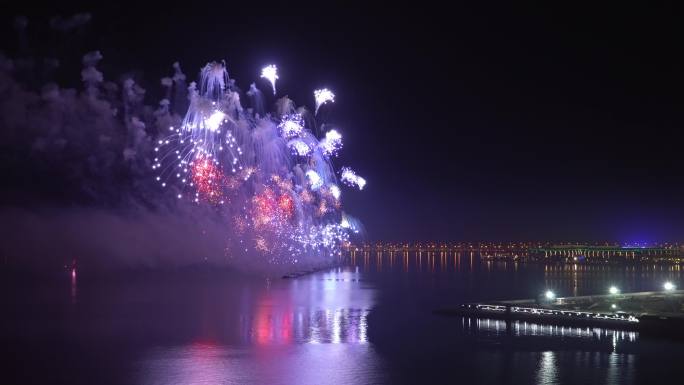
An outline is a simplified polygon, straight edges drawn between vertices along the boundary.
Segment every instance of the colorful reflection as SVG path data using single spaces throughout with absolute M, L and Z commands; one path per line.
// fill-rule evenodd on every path
M 267 280 L 260 286 L 247 284 L 231 291 L 234 307 L 225 312 L 210 312 L 197 314 L 199 337 L 191 342 L 152 349 L 140 362 L 139 377 L 132 382 L 154 384 L 239 384 L 252 382 L 274 384 L 311 384 L 346 383 L 383 382 L 382 364 L 367 336 L 368 317 L 375 302 L 375 288 L 365 287 L 357 269 L 349 268 L 302 277 L 294 280 Z M 204 322 L 204 315 L 211 319 L 219 319 L 222 323 Z M 210 300 L 203 307 L 217 308 Z
M 261 292 L 250 322 L 242 325 L 250 329 L 241 335 L 246 337 L 246 342 L 258 345 L 272 345 L 296 343 L 357 343 L 362 344 L 367 343 L 367 319 L 372 303 L 372 291 L 359 289 L 358 269 L 346 271 L 340 270 L 319 276 L 293 281 L 286 288 L 268 287 Z
M 366 250 L 358 251 L 352 250 L 342 257 L 341 262 L 349 266 L 361 268 L 365 271 L 402 271 L 406 272 L 413 271 L 438 272 L 468 272 L 479 269 L 481 265 L 490 270 L 493 265 L 493 261 L 488 265 L 482 262 L 483 258 L 475 252 L 451 251 L 370 251 Z M 505 265 L 518 266 L 518 261 L 511 262 L 499 262 Z

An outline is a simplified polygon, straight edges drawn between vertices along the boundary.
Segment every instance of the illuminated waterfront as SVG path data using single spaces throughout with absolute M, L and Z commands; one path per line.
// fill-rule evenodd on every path
M 595 244 L 577 243 L 525 242 L 503 243 L 467 243 L 429 242 L 405 243 L 385 243 L 380 242 L 371 244 L 352 245 L 345 248 L 345 253 L 355 260 L 360 255 L 364 258 L 368 258 L 372 254 L 378 256 L 388 254 L 392 260 L 398 252 L 404 256 L 413 253 L 421 257 L 425 255 L 433 256 L 438 253 L 439 257 L 464 254 L 478 255 L 486 259 L 532 262 L 606 263 L 631 263 L 652 262 L 656 263 L 677 264 L 684 263 L 684 246 L 676 243 L 669 243 L 654 245 L 622 245 L 607 243 Z
M 433 310 L 468 302 L 531 298 L 550 288 L 560 296 L 605 294 L 613 284 L 623 291 L 661 290 L 664 281 L 680 286 L 684 283 L 684 273 L 677 265 L 547 264 L 488 260 L 477 253 L 408 252 L 361 255 L 341 266 L 292 279 L 245 277 L 228 272 L 196 270 L 160 273 L 133 273 L 127 277 L 91 277 L 86 273 L 70 273 L 32 285 L 23 281 L 6 282 L 3 299 L 7 311 L 2 323 L 2 339 L 13 354 L 5 358 L 16 366 L 21 379 L 43 371 L 71 383 L 138 383 L 157 384 L 180 383 L 414 383 L 435 380 L 443 370 L 459 370 L 469 383 L 486 383 L 498 378 L 518 378 L 518 383 L 534 383 L 541 377 L 558 380 L 611 382 L 612 377 L 631 384 L 657 367 L 675 374 L 671 361 L 684 359 L 680 342 L 653 339 L 638 332 L 605 327 L 573 327 L 518 321 L 508 324 L 502 320 L 473 317 L 440 317 Z M 652 364 L 665 351 L 668 357 Z M 85 372 L 75 370 L 85 366 L 92 368 Z

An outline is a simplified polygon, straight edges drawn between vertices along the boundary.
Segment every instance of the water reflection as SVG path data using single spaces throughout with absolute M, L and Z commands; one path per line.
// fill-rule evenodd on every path
M 448 273 L 463 274 L 476 273 L 488 278 L 490 274 L 506 274 L 513 277 L 524 277 L 528 281 L 539 273 L 543 279 L 543 287 L 554 288 L 558 295 L 564 296 L 605 293 L 610 285 L 616 285 L 624 291 L 641 291 L 660 290 L 662 283 L 667 280 L 676 282 L 684 280 L 684 270 L 680 265 L 662 264 L 592 264 L 576 263 L 572 264 L 531 262 L 523 262 L 511 260 L 483 258 L 477 251 L 452 251 L 352 251 L 340 261 L 346 265 L 359 268 L 366 272 L 396 272 L 429 274 L 438 273 Z
M 327 309 L 321 310 L 305 309 L 295 312 L 291 309 L 275 310 L 267 306 L 260 306 L 252 320 L 247 342 L 251 342 L 257 345 L 271 345 L 296 343 L 367 343 L 367 323 L 368 309 Z
M 460 251 L 456 250 L 440 251 L 365 251 L 350 251 L 342 257 L 345 263 L 352 266 L 360 266 L 366 269 L 374 268 L 379 271 L 384 270 L 391 270 L 399 268 L 403 270 L 418 270 L 453 271 L 461 271 L 477 269 L 478 265 L 490 270 L 493 266 L 510 266 L 516 268 L 521 264 L 546 266 L 550 271 L 570 270 L 579 268 L 583 270 L 591 270 L 597 272 L 608 270 L 617 265 L 628 270 L 642 272 L 646 274 L 650 271 L 668 271 L 678 276 L 684 269 L 679 264 L 632 264 L 600 263 L 586 264 L 582 263 L 534 262 L 527 262 L 514 259 L 494 258 L 490 256 L 484 257 L 477 251 Z
M 290 281 L 283 287 L 268 287 L 260 292 L 254 310 L 247 315 L 251 320 L 242 326 L 250 328 L 242 333 L 247 339 L 243 342 L 265 345 L 297 343 L 367 343 L 367 317 L 373 304 L 373 290 L 360 288 L 359 269 L 344 269 L 339 268 L 331 272 Z
M 554 351 L 544 351 L 541 355 L 537 372 L 536 379 L 538 384 L 553 384 L 557 383 L 558 379 L 556 364 L 556 359 Z
M 368 316 L 375 303 L 375 290 L 360 279 L 358 268 L 341 268 L 328 272 L 311 275 L 292 280 L 272 280 L 258 286 L 248 285 L 240 287 L 238 311 L 233 314 L 237 322 L 226 320 L 225 327 L 238 327 L 235 333 L 218 333 L 219 338 L 197 339 L 183 345 L 151 349 L 141 361 L 139 382 L 163 384 L 220 383 L 243 383 L 247 382 L 266 383 L 359 383 L 380 376 L 379 360 L 367 338 Z M 220 335 L 239 335 L 238 341 L 225 340 Z M 210 335 L 203 331 L 200 335 Z
M 665 279 L 681 282 L 681 271 L 665 266 L 550 265 L 480 261 L 476 253 L 446 253 L 436 252 L 383 254 L 379 265 L 374 254 L 357 256 L 357 265 L 291 280 L 265 280 L 210 270 L 156 274 L 147 273 L 96 281 L 80 270 L 70 277 L 68 269 L 58 283 L 8 286 L 0 335 L 8 347 L 7 368 L 26 368 L 25 380 L 14 383 L 126 383 L 171 384 L 291 383 L 304 384 L 343 383 L 434 383 L 448 379 L 465 383 L 629 383 L 681 367 L 682 351 L 680 342 L 651 339 L 638 333 L 595 328 L 579 328 L 472 318 L 437 317 L 432 310 L 460 303 L 509 298 L 531 298 L 548 284 L 561 294 L 603 292 L 613 283 L 625 291 L 658 286 Z M 32 377 L 34 373 L 45 373 L 43 382 Z M 363 272 L 381 267 L 383 273 Z
M 580 339 L 608 343 L 612 348 L 612 350 L 616 350 L 619 345 L 638 342 L 639 332 L 599 328 L 583 327 L 574 327 L 531 323 L 523 321 L 509 321 L 493 319 L 468 317 L 464 317 L 461 322 L 462 329 L 467 334 L 473 335 L 494 336 L 504 336 L 509 335 L 515 337 L 550 337 L 572 339 Z
M 71 302 L 72 304 L 76 304 L 77 296 L 77 282 L 76 269 L 72 268 L 70 276 L 70 296 Z

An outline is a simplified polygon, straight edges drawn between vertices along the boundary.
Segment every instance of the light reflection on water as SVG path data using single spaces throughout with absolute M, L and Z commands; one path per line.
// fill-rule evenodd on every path
M 554 384 L 558 381 L 557 377 L 556 362 L 555 353 L 552 351 L 544 351 L 541 355 L 539 362 L 539 367 L 537 373 L 537 384 Z
M 311 384 L 334 383 L 363 383 L 371 379 L 380 380 L 383 371 L 379 368 L 381 361 L 367 341 L 368 314 L 375 304 L 375 290 L 363 286 L 357 269 L 340 269 L 291 280 L 270 280 L 254 295 L 253 290 L 243 290 L 243 298 L 249 307 L 237 313 L 240 339 L 240 343 L 229 343 L 211 340 L 199 340 L 186 345 L 152 349 L 146 353 L 139 366 L 139 382 L 151 384 L 252 383 L 292 383 Z
M 418 373 L 436 375 L 450 365 L 448 357 L 455 355 L 464 359 L 475 351 L 474 357 L 480 357 L 479 348 L 494 348 L 495 360 L 506 360 L 508 356 L 527 364 L 529 369 L 508 368 L 501 376 L 507 378 L 516 373 L 536 383 L 549 384 L 563 382 L 563 379 L 588 380 L 591 372 L 600 373 L 604 383 L 633 379 L 634 361 L 640 338 L 637 332 L 595 328 L 566 327 L 513 321 L 508 325 L 502 320 L 467 318 L 443 320 L 440 327 L 432 327 L 430 298 L 447 298 L 451 292 L 459 302 L 468 291 L 489 293 L 506 292 L 515 287 L 517 296 L 524 291 L 516 282 L 536 282 L 541 286 L 551 286 L 567 293 L 604 291 L 607 281 L 621 283 L 625 289 L 647 287 L 651 282 L 674 275 L 679 279 L 680 270 L 648 266 L 635 267 L 588 265 L 523 265 L 479 260 L 475 255 L 441 255 L 437 253 L 416 254 L 406 259 L 407 255 L 364 257 L 354 265 L 291 280 L 275 279 L 258 288 L 251 287 L 243 291 L 243 304 L 235 316 L 239 318 L 239 341 L 200 340 L 184 345 L 150 349 L 140 361 L 140 382 L 153 384 L 186 383 L 329 383 L 412 382 L 414 378 L 396 363 L 414 355 L 418 363 L 423 355 L 434 357 Z M 380 292 L 390 307 L 394 304 L 404 311 L 419 305 L 419 324 L 392 317 L 380 316 L 384 323 L 369 326 L 369 319 L 376 306 Z M 369 340 L 369 327 L 393 329 L 387 340 Z M 390 340 L 411 339 L 420 334 L 421 346 L 408 348 L 400 342 L 389 352 Z M 474 338 L 478 341 L 474 348 L 458 348 L 464 339 Z M 499 369 L 473 372 L 484 379 Z M 418 273 L 414 280 L 402 278 L 407 273 Z M 589 372 L 573 371 L 574 366 L 584 367 Z M 387 364 L 396 372 L 386 373 Z
M 318 274 L 289 281 L 284 281 L 281 287 L 270 287 L 259 294 L 254 310 L 247 316 L 252 318 L 244 326 L 243 334 L 247 339 L 243 342 L 265 345 L 297 343 L 358 343 L 363 344 L 367 342 L 367 317 L 374 304 L 374 291 L 370 289 L 360 289 L 359 271 L 339 268 L 330 272 Z
M 72 268 L 70 275 L 70 296 L 71 302 L 72 304 L 76 304 L 77 296 L 77 280 L 76 269 Z
M 328 384 L 355 384 L 381 381 L 383 369 L 378 363 L 377 357 L 368 345 L 295 345 L 255 349 L 206 343 L 194 343 L 185 346 L 151 350 L 141 362 L 141 373 L 135 382 L 147 384 Z
M 682 285 L 682 271 L 666 266 L 543 265 L 480 261 L 475 254 L 396 254 L 391 260 L 388 255 L 358 257 L 354 265 L 292 279 L 254 279 L 218 271 L 180 272 L 174 274 L 143 274 L 118 281 L 96 282 L 84 272 L 64 276 L 59 291 L 47 284 L 43 290 L 14 291 L 22 294 L 7 302 L 5 317 L 0 318 L 0 335 L 11 353 L 8 367 L 21 368 L 26 361 L 34 364 L 24 377 L 35 380 L 34 373 L 45 373 L 40 381 L 19 381 L 50 383 L 234 384 L 421 383 L 444 382 L 443 374 L 457 373 L 461 383 L 635 383 L 653 373 L 679 374 L 684 351 L 678 341 L 656 341 L 635 332 L 544 325 L 486 319 L 433 316 L 433 309 L 465 302 L 532 297 L 548 286 L 562 295 L 605 292 L 610 282 L 625 291 L 651 288 L 666 278 Z
M 274 310 L 271 306 L 265 305 L 260 303 L 251 322 L 251 327 L 246 335 L 248 339 L 244 342 L 251 342 L 257 345 L 270 345 L 300 343 L 309 343 L 313 344 L 326 343 L 355 343 L 362 344 L 367 343 L 367 323 L 368 309 L 347 309 L 343 308 L 314 310 L 310 309 L 295 311 L 291 308 L 287 308 Z
M 639 332 L 589 327 L 574 327 L 555 325 L 531 323 L 524 321 L 512 321 L 508 322 L 504 320 L 469 317 L 463 317 L 461 320 L 461 327 L 466 334 L 476 335 L 497 336 L 530 337 L 538 336 L 541 337 L 550 337 L 574 339 L 587 339 L 597 341 L 609 341 L 613 349 L 617 348 L 619 343 L 632 343 L 637 341 L 639 336 Z
M 606 293 L 610 285 L 617 285 L 623 291 L 641 291 L 660 290 L 664 281 L 684 281 L 684 267 L 676 264 L 564 264 L 555 262 L 546 264 L 520 262 L 513 260 L 500 260 L 482 259 L 478 252 L 453 251 L 405 251 L 401 252 L 381 251 L 361 251 L 351 252 L 343 257 L 343 263 L 358 268 L 367 273 L 394 273 L 399 272 L 425 274 L 452 275 L 468 275 L 477 274 L 486 279 L 493 274 L 505 273 L 508 277 L 519 277 L 529 280 L 531 274 L 542 274 L 544 287 L 553 288 L 557 294 L 565 296 Z

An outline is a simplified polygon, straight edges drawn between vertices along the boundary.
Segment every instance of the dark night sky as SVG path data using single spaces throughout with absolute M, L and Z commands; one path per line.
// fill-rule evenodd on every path
M 16 50 L 9 14 L 28 14 L 34 35 L 50 15 L 90 11 L 94 19 L 81 36 L 64 45 L 56 45 L 54 36 L 35 47 L 45 51 L 62 49 L 73 52 L 76 64 L 84 52 L 97 48 L 104 54 L 103 69 L 108 76 L 135 69 L 142 71 L 152 93 L 160 77 L 171 73 L 170 64 L 178 59 L 190 77 L 207 61 L 226 58 L 230 74 L 244 90 L 256 78 L 263 63 L 278 63 L 281 77 L 278 86 L 299 103 L 312 104 L 311 89 L 324 85 L 336 90 L 337 101 L 326 117 L 340 127 L 346 142 L 337 166 L 350 165 L 370 181 L 364 192 L 345 191 L 346 210 L 362 219 L 370 239 L 403 240 L 516 240 L 520 239 L 649 241 L 684 240 L 682 133 L 684 104 L 683 14 L 680 8 L 644 8 L 622 4 L 610 8 L 526 6 L 522 7 L 456 5 L 454 9 L 390 7 L 376 11 L 370 7 L 328 9 L 328 1 L 305 7 L 291 2 L 287 8 L 273 8 L 247 2 L 226 2 L 143 9 L 108 3 L 96 5 L 36 10 L 19 9 L 4 14 L 3 49 Z M 78 69 L 65 79 L 78 85 Z

